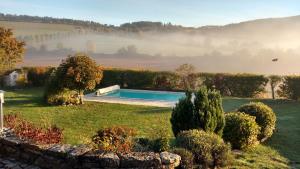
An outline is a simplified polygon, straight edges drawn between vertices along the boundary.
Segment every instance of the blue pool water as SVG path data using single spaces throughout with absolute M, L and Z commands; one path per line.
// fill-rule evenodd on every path
M 121 89 L 114 91 L 107 94 L 104 96 L 114 97 L 124 99 L 141 99 L 146 100 L 159 101 L 176 102 L 181 98 L 185 96 L 186 95 L 182 92 L 170 92 L 156 91 L 138 90 L 124 89 Z

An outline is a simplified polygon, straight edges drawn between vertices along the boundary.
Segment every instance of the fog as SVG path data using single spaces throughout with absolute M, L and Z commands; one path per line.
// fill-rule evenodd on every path
M 182 63 L 190 63 L 194 65 L 198 71 L 205 72 L 253 73 L 268 74 L 298 74 L 300 70 L 300 17 L 292 17 L 288 18 L 261 20 L 223 26 L 205 27 L 196 29 L 173 32 L 159 32 L 155 31 L 151 32 L 125 33 L 118 32 L 112 33 L 98 33 L 86 30 L 84 33 L 72 32 L 67 36 L 38 42 L 33 40 L 27 42 L 27 51 L 23 65 L 58 65 L 63 58 L 70 54 L 78 52 L 87 52 L 101 65 L 109 67 L 136 68 L 141 69 L 164 70 L 173 70 Z M 276 63 L 271 60 L 275 58 L 279 58 Z

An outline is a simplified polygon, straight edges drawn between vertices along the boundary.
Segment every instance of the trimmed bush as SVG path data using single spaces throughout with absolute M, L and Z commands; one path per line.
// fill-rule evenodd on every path
M 176 143 L 178 147 L 181 147 L 186 149 L 190 151 L 194 154 L 195 161 L 199 164 L 201 164 L 203 168 L 211 168 L 224 167 L 228 165 L 232 157 L 231 154 L 231 150 L 230 145 L 226 144 L 221 137 L 213 133 L 209 133 L 201 130 L 199 130 L 193 129 L 195 130 L 184 131 L 180 132 L 177 137 L 176 139 Z
M 192 93 L 187 93 L 185 98 L 180 99 L 179 101 L 173 109 L 170 121 L 172 125 L 172 130 L 175 136 L 181 131 L 186 130 L 198 128 L 195 124 L 194 103 L 191 100 L 192 95 L 190 94 Z
M 209 90 L 205 87 L 201 87 L 199 91 L 195 93 L 195 97 L 193 101 L 191 101 L 192 94 L 187 92 L 186 97 L 180 100 L 178 104 L 177 103 L 174 109 L 173 108 L 171 119 L 172 129 L 175 136 L 181 131 L 192 129 L 202 129 L 206 131 L 213 132 L 217 133 L 218 135 L 222 135 L 223 130 L 225 123 L 224 114 L 222 106 L 222 101 L 220 93 L 214 90 Z
M 49 94 L 47 97 L 47 103 L 51 105 L 76 105 L 80 104 L 80 101 L 78 97 L 78 93 L 75 91 L 74 91 L 67 89 L 62 89 L 53 94 Z
M 174 148 L 172 152 L 180 156 L 181 156 L 181 160 L 180 165 L 178 168 L 179 169 L 192 169 L 193 167 L 193 162 L 194 158 L 193 154 L 189 151 L 183 148 Z
M 219 135 L 222 135 L 224 126 L 225 125 L 224 112 L 222 106 L 222 99 L 219 91 L 213 90 L 209 90 L 205 87 L 201 87 L 199 91 L 195 93 L 194 105 L 195 111 L 196 120 L 195 124 L 205 131 L 213 132 Z
M 97 134 L 92 137 L 92 141 L 98 149 L 106 151 L 121 152 L 129 152 L 132 150 L 134 143 L 132 138 L 136 135 L 134 130 L 130 128 L 116 126 L 118 127 L 105 128 L 98 131 Z
M 294 100 L 300 100 L 300 76 L 286 76 L 285 78 L 284 76 L 283 83 L 279 86 L 279 90 L 278 92 L 279 96 Z
M 230 142 L 232 146 L 232 148 L 237 149 L 246 149 L 254 146 L 258 144 L 259 143 L 257 139 L 258 135 L 260 132 L 260 128 L 255 121 L 255 117 L 248 115 L 244 113 L 236 112 L 232 112 L 234 113 L 227 113 L 225 116 L 226 123 L 223 134 L 223 137 L 226 142 Z
M 260 102 L 251 102 L 253 103 L 246 104 L 242 106 L 238 109 L 238 112 L 243 112 L 252 116 L 255 116 L 256 118 L 256 122 L 261 128 L 259 136 L 258 134 L 258 139 L 263 142 L 264 141 L 268 138 L 271 137 L 275 129 L 276 121 L 276 116 L 272 109 L 268 106 Z

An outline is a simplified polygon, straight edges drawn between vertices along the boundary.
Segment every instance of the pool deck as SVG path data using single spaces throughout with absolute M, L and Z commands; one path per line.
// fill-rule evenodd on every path
M 96 96 L 95 93 L 91 93 L 84 96 L 84 100 L 87 101 L 97 102 L 112 103 L 124 104 L 135 105 L 151 106 L 160 107 L 174 107 L 176 103 L 176 102 L 158 101 L 147 100 L 137 99 L 127 99 L 117 98 L 106 96 Z

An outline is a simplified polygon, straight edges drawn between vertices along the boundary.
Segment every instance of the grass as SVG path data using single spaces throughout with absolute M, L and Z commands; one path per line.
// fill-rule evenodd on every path
M 64 129 L 64 143 L 76 144 L 87 143 L 92 135 L 100 128 L 117 125 L 122 125 L 131 127 L 137 130 L 139 136 L 151 136 L 157 129 L 166 130 L 172 135 L 171 128 L 169 121 L 171 113 L 171 109 L 167 108 L 162 108 L 102 103 L 96 103 L 88 102 L 84 105 L 67 107 L 59 106 L 48 106 L 43 103 L 42 98 L 42 89 L 25 89 L 27 90 L 10 91 L 6 93 L 5 113 L 15 113 L 20 112 L 23 117 L 33 122 L 37 125 L 55 124 Z M 288 168 L 288 161 L 290 161 L 290 165 L 296 168 L 300 167 L 299 163 L 300 161 L 300 130 L 300 103 L 291 101 L 279 100 L 258 100 L 267 104 L 273 108 L 277 116 L 277 131 L 269 141 L 252 150 L 245 152 L 236 152 L 232 168 Z M 243 104 L 257 100 L 249 99 L 225 98 L 222 103 L 226 112 L 234 110 Z

